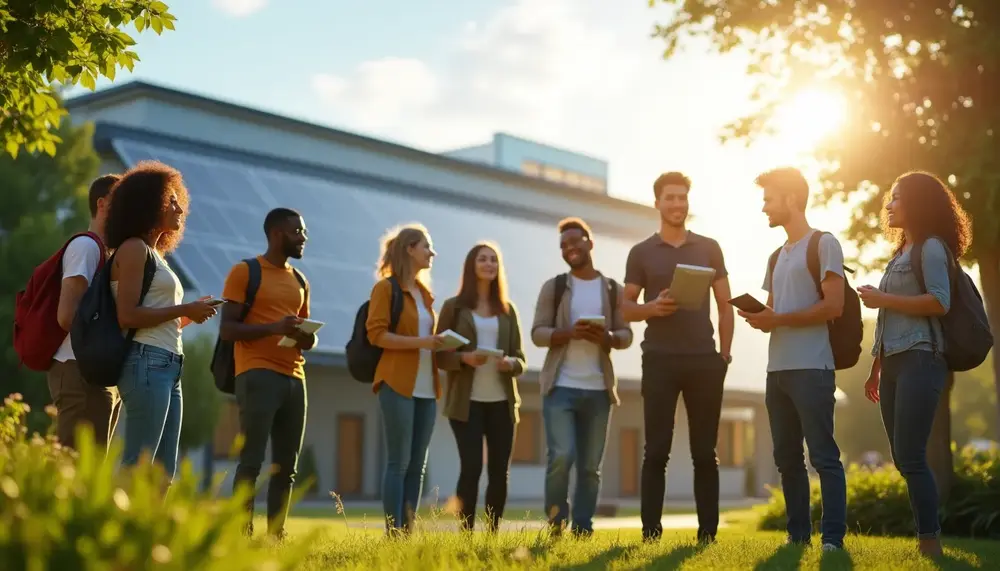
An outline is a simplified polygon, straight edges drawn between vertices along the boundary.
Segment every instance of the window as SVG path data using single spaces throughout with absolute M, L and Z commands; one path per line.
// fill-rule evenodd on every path
M 550 181 L 560 183 L 564 182 L 566 175 L 565 171 L 556 167 L 545 165 L 543 168 L 543 178 Z
M 228 399 L 223 402 L 218 422 L 216 426 L 213 441 L 213 450 L 214 458 L 218 460 L 223 460 L 230 459 L 237 451 L 233 450 L 233 446 L 240 432 L 239 413 L 237 403 L 234 399 Z
M 523 160 L 521 167 L 522 174 L 533 177 L 541 177 L 542 167 L 538 162 L 529 160 Z
M 541 415 L 539 410 L 522 410 L 520 412 L 520 421 L 517 427 L 512 456 L 512 464 L 540 464 L 542 459 L 541 448 Z
M 739 420 L 725 420 L 720 422 L 719 429 L 719 435 L 717 449 L 720 465 L 724 467 L 740 467 L 745 464 L 746 456 L 746 422 Z

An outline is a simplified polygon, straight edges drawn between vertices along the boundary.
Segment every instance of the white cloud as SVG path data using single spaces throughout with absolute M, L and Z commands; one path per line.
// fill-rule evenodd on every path
M 216 9 L 234 17 L 245 17 L 253 14 L 263 9 L 267 4 L 269 0 L 212 0 L 212 4 Z

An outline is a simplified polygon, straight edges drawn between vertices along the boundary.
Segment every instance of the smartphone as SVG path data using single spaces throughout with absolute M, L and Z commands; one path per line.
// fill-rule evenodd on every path
M 207 304 L 213 307 L 221 305 L 225 303 L 232 303 L 232 301 L 224 298 L 218 298 L 212 299 L 207 301 Z
M 728 303 L 736 308 L 749 313 L 758 313 L 765 310 L 766 306 L 755 298 L 748 294 L 743 294 L 741 295 L 729 300 Z

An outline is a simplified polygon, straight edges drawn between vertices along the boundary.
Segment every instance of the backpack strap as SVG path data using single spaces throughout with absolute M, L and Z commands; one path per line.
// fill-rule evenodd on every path
M 568 274 L 563 273 L 556 276 L 555 281 L 553 301 L 553 311 L 552 326 L 555 327 L 557 313 L 563 297 L 567 288 L 568 278 Z
M 153 250 L 146 244 L 146 259 L 144 267 L 143 280 L 141 289 L 137 305 L 142 305 L 144 299 L 148 293 L 157 270 L 157 262 L 154 256 Z M 125 342 L 127 347 L 131 344 L 138 329 L 130 329 L 126 334 Z M 107 273 L 110 277 L 110 272 Z
M 255 257 L 242 260 L 248 267 L 248 279 L 245 296 L 245 301 L 239 317 L 240 322 L 244 321 L 248 315 L 254 302 L 261 283 L 261 277 L 262 271 L 260 261 Z M 299 277 L 297 271 L 295 276 Z
M 304 305 L 308 303 L 310 294 L 310 289 L 304 275 L 301 271 L 294 267 L 292 267 L 292 271 L 298 282 L 303 289 L 303 303 Z
M 769 286 L 772 291 L 770 292 L 773 296 L 773 276 L 777 261 L 783 247 L 779 247 L 770 255 L 768 263 L 768 272 Z
M 910 253 L 911 269 L 919 285 L 921 293 L 928 293 L 922 266 L 922 250 L 925 240 L 920 240 L 913 243 Z M 957 263 L 949 247 L 941 240 L 945 250 L 948 262 L 949 280 L 951 295 L 954 299 L 956 289 Z M 933 325 L 933 318 L 928 316 L 927 320 L 932 339 L 932 347 L 936 353 L 938 349 L 936 335 Z
M 404 300 L 401 286 L 395 277 L 391 276 L 388 279 L 392 288 L 391 294 L 390 307 L 390 322 L 388 332 L 395 333 L 397 327 L 402 313 Z
M 828 232 L 814 232 L 810 237 L 807 247 L 807 266 L 810 274 L 813 280 L 820 299 L 824 298 L 822 287 L 821 264 L 819 254 L 819 242 L 824 235 L 829 234 Z
M 610 317 L 607 329 L 610 331 L 614 323 L 617 305 L 618 285 L 614 279 L 608 277 L 608 291 L 610 306 Z

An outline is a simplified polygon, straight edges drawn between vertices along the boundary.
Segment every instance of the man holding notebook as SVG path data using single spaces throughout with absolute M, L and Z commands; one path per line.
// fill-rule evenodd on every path
M 660 231 L 631 248 L 626 265 L 623 312 L 627 322 L 645 321 L 647 325 L 642 345 L 642 393 L 644 409 L 645 447 L 641 480 L 641 515 L 644 540 L 657 540 L 662 534 L 661 518 L 665 492 L 666 470 L 672 443 L 674 422 L 678 399 L 682 397 L 687 412 L 694 472 L 694 490 L 699 523 L 698 540 L 704 542 L 714 542 L 719 522 L 719 478 L 716 448 L 725 376 L 731 361 L 730 351 L 734 328 L 734 313 L 728 303 L 730 286 L 721 248 L 715 240 L 686 230 L 690 179 L 680 173 L 672 172 L 659 176 L 653 184 L 655 204 L 661 215 Z M 713 291 L 719 314 L 720 346 L 717 350 L 710 314 L 709 289 Z M 671 294 L 671 286 L 684 291 L 676 300 Z M 643 304 L 637 301 L 643 292 Z
M 269 245 L 264 255 L 234 265 L 225 281 L 223 297 L 231 302 L 223 307 L 220 337 L 234 342 L 235 374 L 235 394 L 238 405 L 241 431 L 245 439 L 234 478 L 234 488 L 254 487 L 261 470 L 270 436 L 272 457 L 267 499 L 268 533 L 274 536 L 284 536 L 283 527 L 288 508 L 287 502 L 294 481 L 305 428 L 307 403 L 303 352 L 313 348 L 317 340 L 315 333 L 306 333 L 301 326 L 309 316 L 309 285 L 302 273 L 288 264 L 288 258 L 301 259 L 307 239 L 307 233 L 303 219 L 297 212 L 286 208 L 276 208 L 266 215 L 263 227 Z M 241 322 L 240 317 L 245 303 L 251 296 L 247 286 L 252 283 L 258 284 L 246 317 Z M 252 535 L 253 499 L 246 506 L 248 519 L 244 528 L 245 533 Z

